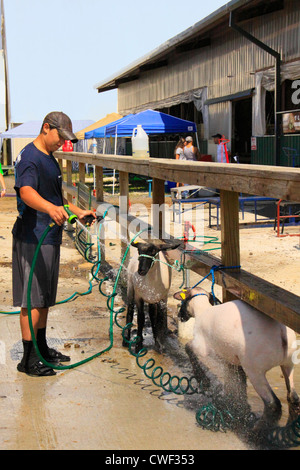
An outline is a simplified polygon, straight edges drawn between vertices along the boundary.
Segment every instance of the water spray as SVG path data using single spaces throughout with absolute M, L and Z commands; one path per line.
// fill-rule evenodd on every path
M 117 288 L 119 280 L 131 243 L 143 232 L 147 229 L 142 230 L 134 236 L 128 245 L 122 260 L 114 283 L 112 294 L 105 294 L 102 290 L 103 282 L 108 281 L 107 277 L 100 280 L 96 275 L 100 268 L 101 260 L 98 242 L 98 259 L 93 265 L 92 274 L 93 278 L 99 281 L 99 292 L 107 298 L 107 304 L 110 314 L 110 324 L 109 331 L 110 343 L 107 348 L 83 360 L 73 364 L 64 366 L 55 365 L 46 361 L 41 354 L 36 341 L 32 322 L 31 311 L 31 288 L 33 275 L 37 258 L 42 244 L 49 231 L 55 226 L 53 221 L 45 230 L 37 246 L 34 256 L 29 277 L 27 295 L 27 302 L 29 325 L 34 346 L 38 355 L 43 363 L 49 367 L 58 370 L 62 370 L 73 369 L 90 361 L 108 351 L 113 347 L 113 326 L 114 322 L 122 331 L 122 335 L 128 344 L 128 349 L 131 354 L 135 356 L 137 365 L 143 370 L 146 377 L 152 380 L 155 385 L 160 387 L 166 392 L 182 395 L 188 394 L 203 393 L 203 388 L 202 384 L 197 382 L 195 377 L 188 378 L 184 377 L 171 376 L 168 372 L 164 372 L 161 366 L 155 368 L 155 361 L 152 357 L 142 364 L 140 360 L 149 352 L 144 348 L 137 353 L 133 352 L 133 347 L 139 339 L 136 337 L 130 341 L 126 340 L 124 336 L 126 329 L 131 328 L 132 324 L 121 326 L 118 320 L 118 315 L 125 311 L 125 307 L 121 307 L 116 310 L 114 308 L 114 300 L 117 294 Z M 236 420 L 235 416 L 226 409 L 222 411 L 211 402 L 208 405 L 201 408 L 197 413 L 196 418 L 198 425 L 205 429 L 225 432 L 232 429 Z M 295 421 L 286 427 L 273 429 L 268 431 L 266 438 L 269 443 L 280 448 L 293 447 L 300 445 L 300 416 Z M 68 222 L 72 224 L 77 223 L 83 230 L 88 231 L 87 227 L 78 221 L 78 217 L 70 211 L 69 206 L 66 204 L 65 209 L 69 216 Z M 93 220 L 89 218 L 86 222 L 90 225 Z M 109 210 L 107 210 L 104 216 L 98 220 L 102 221 Z M 220 266 L 219 269 L 224 269 L 224 266 Z M 178 271 L 178 263 L 175 267 Z M 96 273 L 93 271 L 96 266 Z

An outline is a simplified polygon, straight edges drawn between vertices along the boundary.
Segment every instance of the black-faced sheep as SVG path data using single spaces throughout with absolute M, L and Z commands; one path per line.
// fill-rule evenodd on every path
M 131 259 L 128 266 L 128 280 L 127 295 L 128 299 L 127 324 L 132 323 L 135 304 L 137 308 L 137 341 L 135 349 L 138 353 L 143 345 L 143 331 L 145 319 L 144 306 L 145 302 L 149 304 L 149 314 L 156 348 L 162 352 L 164 342 L 167 332 L 167 300 L 172 278 L 172 269 L 168 263 L 164 251 L 176 249 L 180 244 L 180 242 L 155 244 L 147 242 L 133 242 L 131 245 L 137 249 L 136 256 Z M 125 340 L 123 344 L 128 346 L 128 342 L 130 338 L 130 327 L 124 333 Z

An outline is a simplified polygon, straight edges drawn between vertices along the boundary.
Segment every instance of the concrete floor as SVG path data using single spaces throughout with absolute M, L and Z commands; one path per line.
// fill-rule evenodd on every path
M 5 347 L 5 359 L 0 365 L 1 378 L 0 385 L 0 450 L 17 450 L 21 449 L 44 450 L 78 450 L 82 449 L 123 450 L 151 450 L 246 449 L 246 445 L 233 433 L 214 433 L 202 430 L 196 425 L 195 410 L 185 409 L 182 397 L 165 393 L 146 378 L 143 371 L 137 366 L 135 358 L 121 346 L 120 328 L 114 326 L 114 343 L 112 349 L 92 361 L 71 370 L 57 371 L 57 376 L 46 378 L 34 378 L 18 372 L 16 366 L 22 354 L 22 346 L 19 337 L 19 316 L 0 315 L 1 337 Z M 109 324 L 104 305 L 100 306 L 99 293 L 95 292 L 87 297 L 54 308 L 49 323 L 49 344 L 72 356 L 72 363 L 76 363 L 105 349 L 110 345 L 108 334 Z M 167 370 L 174 369 L 172 362 L 168 357 L 163 357 L 149 350 L 148 356 L 153 358 Z M 65 294 L 69 293 L 69 287 L 65 287 Z
M 213 432 L 202 429 L 197 425 L 195 415 L 198 408 L 192 401 L 188 407 L 186 397 L 164 392 L 146 377 L 133 356 L 122 345 L 121 330 L 115 325 L 113 331 L 113 345 L 109 339 L 110 319 L 105 297 L 95 287 L 90 295 L 80 297 L 73 301 L 55 306 L 51 311 L 48 328 L 49 345 L 71 356 L 72 365 L 96 354 L 111 346 L 110 350 L 89 362 L 71 370 L 58 371 L 55 377 L 34 378 L 18 372 L 16 367 L 22 355 L 18 315 L 0 315 L 0 450 L 6 450 L 129 450 L 194 450 L 246 450 L 253 447 L 233 432 Z M 65 232 L 61 258 L 61 269 L 57 301 L 65 299 L 75 292 L 86 292 L 88 288 L 88 274 L 91 267 L 79 254 L 69 236 Z M 0 277 L 1 281 L 0 310 L 11 310 L 11 229 L 15 216 L 8 201 L 2 202 Z M 189 372 L 188 364 L 183 366 L 167 354 L 159 355 L 152 349 L 150 340 L 149 352 L 143 363 L 149 358 L 154 358 L 157 365 L 161 365 L 165 371 L 182 376 Z M 284 420 L 287 416 L 284 383 L 279 371 L 275 369 L 271 377 L 271 383 L 284 405 Z M 250 387 L 249 400 L 254 410 L 261 410 L 261 401 Z M 296 370 L 296 387 L 300 390 L 299 366 Z M 122 299 L 118 296 L 115 303 L 116 307 L 124 305 Z M 113 285 L 105 283 L 105 288 Z M 112 245 L 111 252 L 117 248 Z

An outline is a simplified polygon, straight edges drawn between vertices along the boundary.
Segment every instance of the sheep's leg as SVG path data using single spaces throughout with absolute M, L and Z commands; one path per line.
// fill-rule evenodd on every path
M 225 373 L 224 382 L 224 390 L 226 395 L 234 397 L 234 398 L 244 402 L 247 398 L 247 386 L 246 375 L 242 367 L 234 365 L 229 363 L 225 363 L 224 366 Z
M 157 305 L 156 325 L 155 328 L 154 332 L 155 344 L 157 348 L 159 351 L 163 351 L 164 347 L 164 345 L 165 337 L 167 333 L 167 302 L 165 301 L 160 301 Z
M 144 302 L 141 298 L 137 303 L 137 339 L 135 348 L 135 352 L 137 353 L 142 349 L 143 345 L 143 331 L 145 319 L 144 308 Z
M 250 414 L 251 408 L 248 403 L 247 396 L 247 378 L 245 373 L 242 367 L 240 366 L 233 365 L 229 363 L 225 363 L 224 367 L 225 369 L 224 386 L 224 390 L 225 398 L 231 408 L 233 406 L 236 412 L 238 412 L 240 416 L 245 416 Z
M 213 386 L 220 385 L 216 383 L 216 378 L 210 371 L 207 366 L 200 361 L 198 357 L 195 353 L 190 343 L 186 343 L 185 349 L 189 357 L 193 370 L 194 375 L 196 379 L 200 386 L 201 391 L 206 392 Z
M 287 398 L 289 409 L 289 416 L 288 423 L 293 421 L 299 417 L 300 413 L 300 400 L 298 395 L 294 387 L 294 382 L 293 377 L 294 367 L 292 364 L 290 365 L 281 366 L 281 369 L 284 376 L 287 390 Z
M 157 326 L 157 304 L 149 304 L 149 314 L 154 340 L 156 340 L 157 330 L 156 332 Z
M 259 373 L 255 371 L 249 370 L 244 366 L 245 373 L 246 373 L 254 388 L 263 401 L 264 405 L 264 411 L 262 417 L 256 425 L 255 430 L 259 431 L 259 430 L 269 426 L 275 426 L 280 419 L 282 410 L 280 401 L 275 394 L 271 388 L 263 372 Z
M 128 296 L 128 305 L 126 319 L 126 325 L 131 325 L 133 320 L 134 312 L 134 304 L 135 306 L 133 295 L 132 297 Z M 123 346 L 128 348 L 130 339 L 131 331 L 131 326 L 130 326 L 124 330 L 123 335 Z

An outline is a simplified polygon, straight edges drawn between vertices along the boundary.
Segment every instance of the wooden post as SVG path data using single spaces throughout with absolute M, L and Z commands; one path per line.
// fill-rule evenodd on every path
M 222 263 L 225 267 L 234 266 L 240 266 L 240 252 L 239 229 L 239 193 L 222 190 L 220 191 L 221 209 L 221 233 Z M 225 289 L 223 289 L 223 302 L 235 299 L 233 295 Z
M 99 202 L 103 202 L 104 200 L 103 189 L 103 168 L 98 166 L 94 166 L 95 176 L 95 195 L 97 203 Z M 101 224 L 99 235 L 101 244 L 100 245 L 101 260 L 104 264 L 106 255 L 105 250 L 105 225 Z
M 165 191 L 164 180 L 159 179 L 157 178 L 153 178 L 153 186 L 152 201 L 153 205 L 152 209 L 152 213 L 154 212 L 157 216 L 157 212 L 159 209 L 158 218 L 158 227 L 153 227 L 156 235 L 157 234 L 158 238 L 162 239 L 165 231 L 164 222 L 165 224 L 165 215 L 160 208 L 164 204 L 165 200 Z M 153 225 L 157 221 L 153 220 Z
M 129 241 L 127 225 L 128 221 L 129 195 L 129 176 L 127 172 L 121 171 L 119 173 L 120 192 L 119 201 L 120 212 L 119 217 L 120 228 L 121 242 L 121 257 L 123 258 L 126 249 Z M 128 262 L 128 257 L 127 260 Z
M 96 200 L 99 201 L 103 202 L 104 201 L 103 180 L 103 168 L 98 166 L 96 166 L 95 169 L 95 178 L 96 182 L 95 184 L 96 196 Z
M 68 160 L 67 161 L 67 166 L 66 164 L 67 172 L 67 184 L 68 186 L 72 186 L 72 161 Z M 72 202 L 72 195 L 71 193 L 67 193 L 67 200 L 70 202 Z
M 95 187 L 96 195 L 95 193 L 96 201 L 99 202 L 104 202 L 103 180 L 103 168 L 98 166 L 95 166 Z M 101 252 L 101 258 L 104 263 L 105 259 L 105 226 L 102 224 L 99 235 L 100 236 L 101 244 L 100 248 Z
M 81 163 L 80 161 L 79 166 L 79 182 L 84 184 L 85 182 L 85 163 Z
M 58 159 L 58 162 L 61 172 L 63 178 L 63 159 Z

